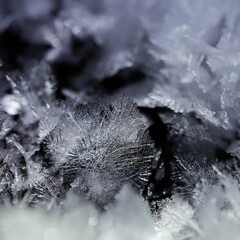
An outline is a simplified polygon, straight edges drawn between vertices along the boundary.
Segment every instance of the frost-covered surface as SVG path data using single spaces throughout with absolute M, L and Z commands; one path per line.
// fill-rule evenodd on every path
M 128 98 L 123 96 L 115 96 L 114 98 L 102 99 L 95 103 L 91 104 L 66 107 L 66 111 L 59 119 L 56 125 L 43 139 L 44 149 L 49 157 L 50 164 L 54 164 L 52 168 L 61 169 L 63 176 L 63 183 L 73 190 L 80 194 L 85 193 L 87 197 L 101 206 L 109 202 L 119 190 L 124 182 L 130 182 L 138 188 L 143 189 L 143 185 L 147 183 L 151 168 L 151 163 L 154 157 L 154 147 L 139 113 L 132 101 Z M 46 130 L 44 129 L 39 132 L 41 136 Z M 44 119 L 41 124 L 44 126 Z
M 240 133 L 239 129 L 240 47 L 240 0 L 130 0 L 126 1 L 108 0 L 0 0 L 0 210 L 0 223 L 1 239 L 16 239 L 20 234 L 25 239 L 33 239 L 31 229 L 39 239 L 77 239 L 81 236 L 88 239 L 239 239 L 239 206 Z M 124 188 L 127 184 L 132 190 Z
M 21 205 L 13 207 L 8 206 L 1 210 L 0 233 L 1 239 L 6 240 L 24 239 L 28 240 L 33 239 L 55 240 L 66 239 L 74 240 L 79 239 L 93 240 L 98 239 L 139 239 L 154 239 L 154 222 L 146 203 L 138 196 L 128 187 L 125 187 L 117 197 L 117 200 L 114 206 L 111 206 L 106 214 L 101 214 L 95 207 L 84 201 L 81 201 L 73 196 L 68 196 L 67 200 L 61 207 L 49 206 L 49 210 L 39 208 L 29 209 Z M 144 228 L 144 232 L 140 230 Z M 128 223 L 126 227 L 126 222 Z
M 155 155 L 154 145 L 150 137 L 146 126 L 136 106 L 130 98 L 122 95 L 101 99 L 96 102 L 83 105 L 73 101 L 61 102 L 52 100 L 54 87 L 51 79 L 41 79 L 41 74 L 47 74 L 48 68 L 43 64 L 32 67 L 31 71 L 22 75 L 18 80 L 16 75 L 6 77 L 12 86 L 13 93 L 2 97 L 2 133 L 1 138 L 2 142 L 1 191 L 1 197 L 3 201 L 12 199 L 19 200 L 25 195 L 30 204 L 43 200 L 63 198 L 69 191 L 73 192 L 92 201 L 101 208 L 113 200 L 115 195 L 126 182 L 135 187 L 139 192 L 143 192 L 147 186 L 148 178 L 151 173 L 151 163 Z M 31 80 L 37 75 L 39 82 Z M 37 95 L 37 88 L 41 89 Z M 25 74 L 28 79 L 24 79 Z M 14 119 L 16 115 L 20 116 Z
M 194 239 L 202 240 L 213 239 L 227 240 L 228 239 L 238 239 L 239 235 L 239 210 L 240 204 L 239 200 L 240 194 L 238 183 L 230 177 L 225 176 L 220 173 L 221 183 L 213 188 L 207 184 L 201 189 L 197 188 L 195 191 L 194 203 L 192 205 L 178 197 L 162 202 L 162 209 L 160 213 L 152 216 L 146 202 L 125 185 L 117 196 L 114 204 L 109 206 L 105 213 L 101 213 L 92 205 L 71 195 L 67 199 L 60 207 L 53 204 L 48 205 L 47 210 L 44 208 L 39 208 L 29 209 L 22 203 L 13 207 L 7 205 L 1 209 L 0 234 L 2 240 L 29 239 L 47 239 L 51 240 L 60 239 L 79 239 L 80 236 L 87 240 L 115 239 L 120 240 L 124 239 L 139 240 L 157 240 Z
M 216 170 L 220 180 L 219 184 L 213 187 L 210 187 L 207 181 L 202 188 L 196 188 L 193 204 L 190 204 L 178 198 L 173 199 L 166 204 L 162 211 L 159 219 L 157 222 L 158 236 L 162 239 L 238 239 L 239 233 L 239 225 L 240 227 L 238 210 L 240 202 L 239 201 L 239 182 L 232 178 L 223 174 L 217 169 Z

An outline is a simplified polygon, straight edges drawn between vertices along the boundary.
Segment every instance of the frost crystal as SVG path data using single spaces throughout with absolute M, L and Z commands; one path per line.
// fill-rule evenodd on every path
M 174 158 L 175 159 L 171 161 L 171 166 L 172 170 L 171 173 L 171 177 L 174 183 L 174 191 L 179 194 L 184 196 L 185 195 L 192 194 L 193 191 L 197 185 L 198 184 L 207 179 L 210 185 L 214 175 L 211 165 L 206 158 L 205 160 L 203 156 L 195 156 L 190 154 L 186 155 L 176 154 Z
M 140 115 L 136 107 L 129 98 L 122 96 L 117 96 L 119 97 L 102 99 L 96 103 L 78 106 L 68 107 L 66 111 L 61 117 L 59 122 L 46 138 L 44 142 L 49 158 L 53 165 L 63 171 L 63 179 L 64 185 L 74 189 L 74 191 L 80 194 L 86 194 L 86 197 L 101 206 L 108 202 L 113 198 L 124 182 L 129 182 L 141 190 L 147 182 L 150 173 L 151 163 L 154 156 L 153 145 L 149 137 Z
M 0 238 L 6 240 L 20 236 L 31 239 L 35 238 L 9 230 L 9 224 L 15 223 L 12 229 L 16 230 L 18 216 L 32 220 L 29 207 L 23 210 L 23 215 L 14 208 L 10 210 L 13 221 L 4 222 L 8 215 L 4 210 L 7 204 L 33 206 L 33 215 L 41 213 L 43 223 L 34 222 L 46 229 L 38 231 L 36 237 L 47 239 L 75 238 L 96 239 L 153 239 L 174 240 L 239 239 L 240 205 L 239 199 L 240 133 L 240 0 L 234 0 L 130 0 L 126 1 L 110 0 L 0 0 L 0 199 Z M 126 183 L 131 186 L 149 201 L 154 217 L 158 216 L 156 224 L 142 208 L 141 197 L 135 198 L 130 191 L 120 188 Z M 63 214 L 60 208 L 67 212 L 66 202 L 70 191 L 77 195 L 75 210 L 80 209 L 74 217 Z M 68 217 L 65 222 L 58 216 L 45 220 L 49 215 L 37 210 L 39 205 Z M 78 227 L 78 222 L 80 226 L 75 237 L 62 229 L 64 224 Z M 81 198 L 93 201 L 87 204 L 81 202 Z M 152 229 L 155 225 L 156 234 L 152 237 Z M 102 216 L 99 209 L 105 210 Z M 56 211 L 54 204 L 59 206 Z

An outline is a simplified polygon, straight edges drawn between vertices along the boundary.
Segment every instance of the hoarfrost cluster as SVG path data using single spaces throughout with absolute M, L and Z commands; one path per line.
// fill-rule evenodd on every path
M 7 0 L 0 0 L 0 213 L 0 238 L 4 240 L 21 239 L 147 239 L 151 240 L 200 239 L 238 239 L 240 226 L 239 212 L 240 206 L 239 173 L 240 163 L 240 100 L 239 90 L 240 86 L 240 0 L 151 0 L 147 1 L 137 0 L 120 1 L 116 0 Z

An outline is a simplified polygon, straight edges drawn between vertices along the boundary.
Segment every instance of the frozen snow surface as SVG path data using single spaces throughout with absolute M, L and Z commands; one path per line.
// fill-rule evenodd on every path
M 0 239 L 7 240 L 20 239 L 80 239 L 193 240 L 232 240 L 239 239 L 240 231 L 240 120 L 240 0 L 97 0 L 0 0 Z

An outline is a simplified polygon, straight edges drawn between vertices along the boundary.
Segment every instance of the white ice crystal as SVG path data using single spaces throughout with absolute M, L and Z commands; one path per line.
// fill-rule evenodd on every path
M 0 239 L 7 240 L 22 239 L 64 239 L 109 240 L 135 239 L 158 240 L 205 240 L 209 239 L 224 240 L 239 239 L 240 231 L 239 151 L 240 63 L 240 0 L 151 0 L 147 1 L 133 0 L 124 1 L 112 0 L 79 0 L 62 0 L 60 8 L 55 8 L 55 1 L 41 0 L 0 0 L 0 41 L 12 34 L 25 45 L 41 46 L 47 44 L 44 58 L 51 62 L 58 73 L 57 63 L 63 61 L 63 73 L 67 64 L 71 72 L 66 76 L 66 85 L 72 81 L 76 92 L 80 89 L 81 93 L 73 93 L 59 84 L 59 89 L 63 95 L 67 93 L 80 101 L 93 99 L 87 95 L 108 95 L 107 82 L 116 80 L 123 70 L 139 70 L 143 76 L 143 82 L 124 76 L 125 85 L 133 84 L 123 88 L 145 112 L 149 111 L 152 118 L 159 119 L 154 124 L 166 133 L 161 136 L 154 132 L 156 142 L 163 147 L 164 173 L 169 178 L 172 197 L 165 202 L 159 200 L 160 209 L 151 216 L 144 201 L 126 187 L 116 196 L 125 182 L 143 192 L 149 178 L 151 162 L 154 157 L 154 146 L 138 111 L 132 100 L 122 96 L 102 99 L 95 103 L 83 105 L 73 102 L 54 102 L 55 85 L 47 65 L 29 66 L 24 56 L 16 56 L 17 61 L 32 70 L 14 74 L 6 70 L 4 49 L 0 49 L 4 61 L 0 65 L 7 72 L 6 77 L 12 88 L 7 94 L 5 84 L 0 90 L 0 203 L 9 202 L 15 206 L 0 206 Z M 224 153 L 224 170 L 212 169 L 210 157 L 193 157 L 191 150 L 216 157 Z M 77 194 L 77 198 L 68 204 L 63 200 L 69 190 Z M 179 149 L 191 153 L 168 157 Z M 100 213 L 95 206 L 101 207 L 115 201 Z M 78 199 L 90 199 L 95 205 Z M 31 209 L 24 206 L 34 204 L 35 208 Z M 50 211 L 43 210 L 40 206 L 47 207 Z M 168 115 L 176 116 L 174 121 Z M 216 182 L 211 182 L 212 174 Z
M 238 182 L 230 176 L 226 176 L 216 169 L 218 175 L 220 180 L 219 184 L 211 187 L 208 182 L 205 182 L 204 188 L 196 188 L 195 193 L 195 200 L 192 205 L 180 199 L 174 199 L 165 205 L 157 223 L 160 239 L 197 239 L 201 240 L 214 239 L 219 239 L 223 240 L 232 239 L 238 239 L 240 223 L 239 218 L 239 209 L 240 205 L 239 198 L 240 191 Z
M 15 97 L 16 96 L 11 95 L 8 95 L 4 96 L 1 102 L 1 105 L 4 111 L 8 113 L 10 115 L 17 115 L 19 112 L 21 107 L 19 101 L 20 100 Z
M 182 231 L 187 224 L 190 224 L 194 215 L 194 211 L 192 207 L 190 206 L 188 202 L 182 201 L 181 199 L 177 198 L 176 199 L 170 200 L 166 203 L 163 203 L 163 208 L 158 218 L 156 219 L 155 228 L 157 231 L 157 239 L 170 240 L 180 239 L 184 239 L 185 235 L 182 238 L 181 233 Z
M 9 82 L 11 86 L 13 93 L 12 95 L 7 95 L 2 99 L 1 103 L 4 110 L 12 115 L 20 114 L 26 124 L 33 123 L 40 120 L 45 116 L 47 111 L 53 115 L 56 111 L 55 105 L 55 101 L 53 99 L 53 95 L 55 90 L 54 85 L 54 81 L 49 67 L 46 63 L 42 62 L 40 63 L 36 63 L 28 64 L 24 72 L 23 73 L 17 72 L 10 75 L 6 75 L 6 78 Z
M 58 119 L 60 110 L 55 102 L 52 98 L 54 90 L 54 82 L 52 78 L 47 65 L 43 63 L 36 65 L 32 64 L 30 70 L 21 73 L 15 73 L 6 77 L 12 88 L 12 94 L 6 95 L 1 99 L 0 114 L 0 137 L 1 143 L 0 150 L 1 154 L 0 159 L 1 163 L 0 190 L 0 196 L 1 202 L 8 201 L 19 202 L 23 197 L 27 203 L 31 204 L 47 197 L 52 197 L 56 195 L 53 189 L 58 188 L 59 193 L 61 182 L 60 177 L 57 182 L 52 172 L 51 175 L 47 169 L 42 167 L 42 159 L 36 155 L 40 148 L 40 143 L 44 137 L 48 134 L 56 124 L 56 119 Z M 46 115 L 51 123 L 47 125 L 44 119 Z M 44 121 L 44 125 L 45 133 L 41 129 L 41 125 Z M 19 116 L 14 120 L 11 116 Z
M 154 156 L 154 149 L 140 115 L 136 107 L 130 99 L 124 96 L 117 96 L 113 98 L 100 99 L 97 103 L 67 107 L 65 113 L 60 117 L 59 122 L 44 140 L 45 150 L 49 155 L 49 158 L 56 168 L 62 169 L 64 178 L 64 183 L 70 186 L 82 195 L 86 191 L 87 198 L 92 200 L 101 205 L 108 202 L 120 188 L 123 183 L 127 181 L 132 183 L 137 186 L 145 185 L 150 172 L 151 162 Z
M 224 0 L 218 1 L 193 1 L 185 0 L 183 1 L 169 1 L 168 7 L 164 13 L 164 16 L 157 31 L 149 31 L 149 37 L 155 47 L 148 49 L 153 56 L 157 61 L 162 62 L 162 66 L 156 69 L 154 77 L 155 79 L 152 90 L 146 98 L 139 97 L 138 101 L 140 105 L 152 107 L 167 107 L 177 112 L 196 112 L 202 115 L 200 118 L 206 119 L 215 125 L 230 129 L 235 126 L 238 121 L 238 112 L 234 113 L 239 107 L 239 94 L 236 90 L 239 86 L 239 71 L 238 67 L 239 51 L 239 31 L 237 26 L 239 25 L 239 1 L 235 0 L 231 1 Z

